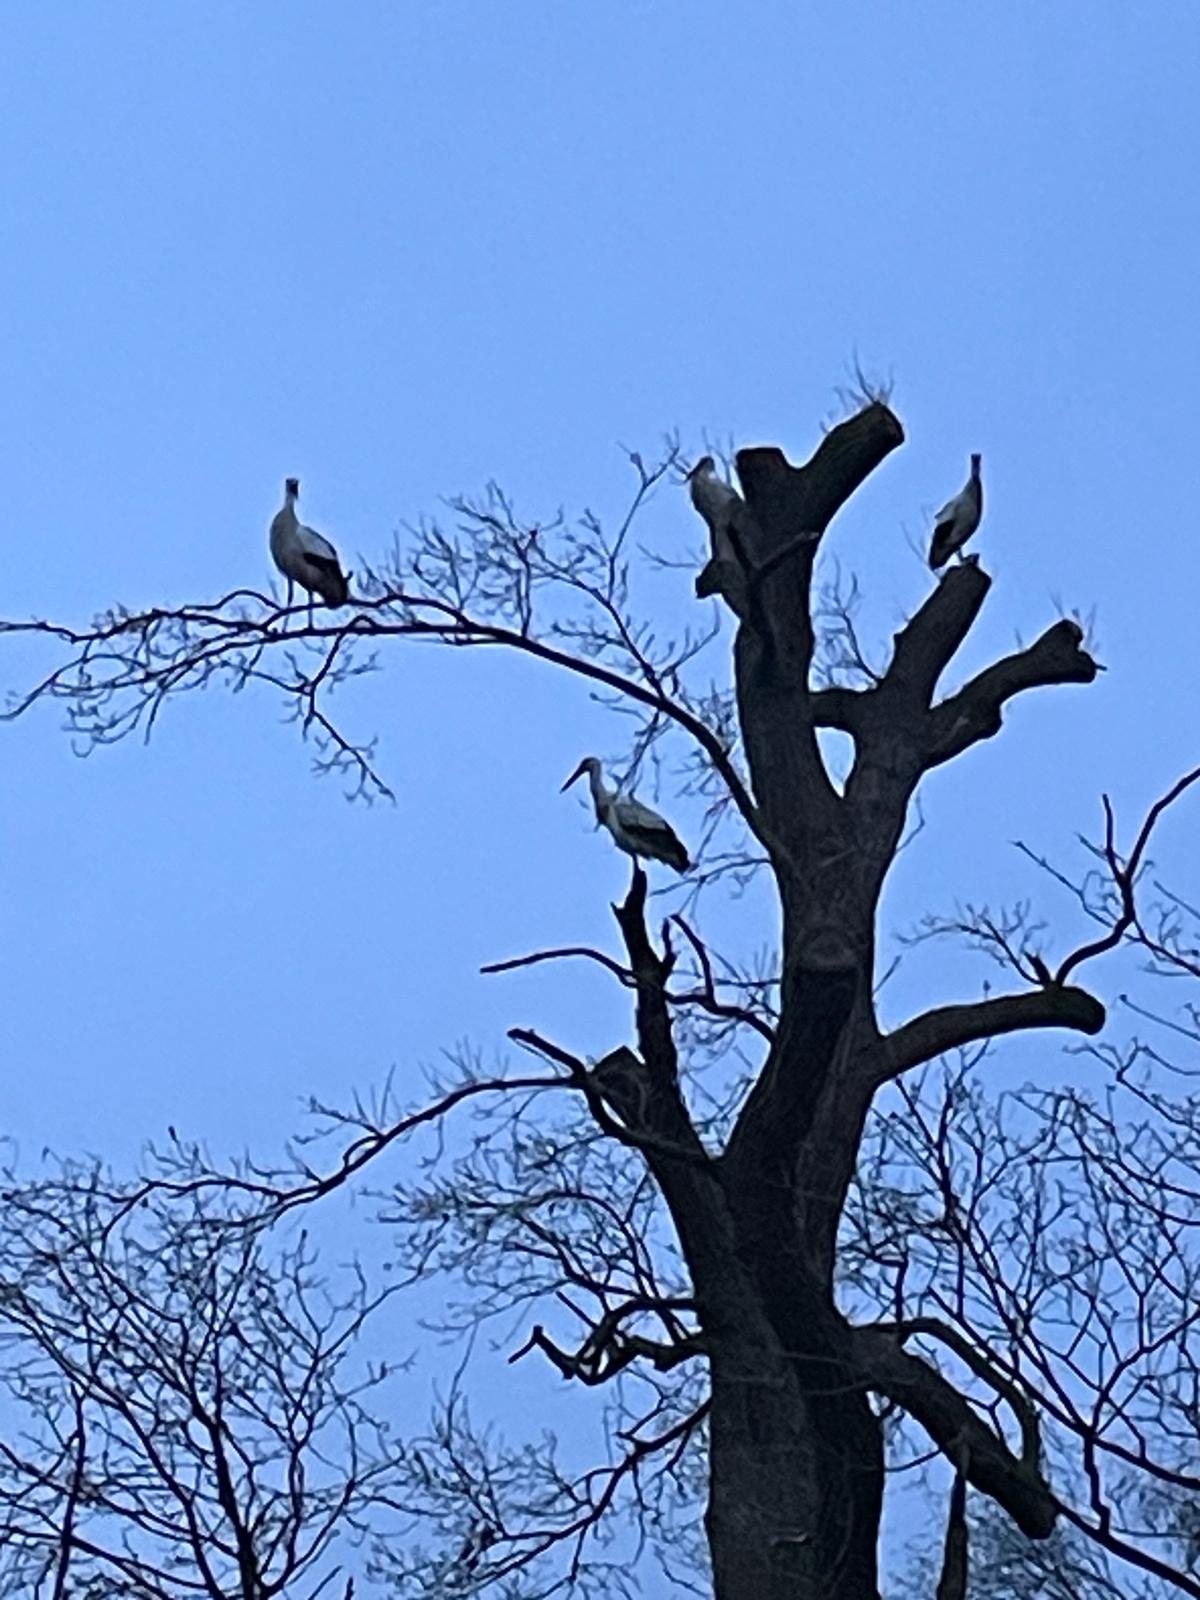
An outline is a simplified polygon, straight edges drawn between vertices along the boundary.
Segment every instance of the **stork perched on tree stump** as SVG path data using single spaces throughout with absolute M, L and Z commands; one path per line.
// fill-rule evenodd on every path
M 699 459 L 686 476 L 692 505 L 705 521 L 709 529 L 711 545 L 711 558 L 695 581 L 696 596 L 703 598 L 727 587 L 732 570 L 741 567 L 745 560 L 744 548 L 740 553 L 735 542 L 738 536 L 736 529 L 731 533 L 735 519 L 745 504 L 737 491 L 717 475 L 714 458 L 707 454 Z
M 935 572 L 947 563 L 955 553 L 959 552 L 980 525 L 983 504 L 981 474 L 981 455 L 975 452 L 971 457 L 971 467 L 969 479 L 963 490 L 937 513 L 928 563 Z

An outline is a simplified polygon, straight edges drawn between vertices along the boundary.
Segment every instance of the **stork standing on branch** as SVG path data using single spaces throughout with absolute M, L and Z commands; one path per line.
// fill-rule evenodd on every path
M 347 604 L 349 575 L 343 573 L 336 550 L 322 535 L 299 521 L 295 510 L 300 488 L 298 478 L 287 478 L 284 505 L 272 520 L 269 536 L 270 552 L 277 567 L 287 580 L 287 606 L 291 606 L 294 582 L 309 593 L 310 626 L 312 618 L 312 595 L 317 594 L 333 610 Z
M 601 761 L 592 756 L 585 758 L 562 787 L 562 793 L 587 773 L 598 823 L 607 828 L 619 848 L 634 858 L 663 861 L 682 874 L 689 868 L 690 862 L 686 848 L 664 818 L 631 796 L 622 796 L 604 784 Z
M 983 504 L 981 474 L 981 455 L 975 452 L 971 457 L 971 467 L 969 479 L 963 490 L 937 513 L 928 563 L 935 572 L 947 563 L 956 552 L 960 553 L 963 546 L 980 525 Z

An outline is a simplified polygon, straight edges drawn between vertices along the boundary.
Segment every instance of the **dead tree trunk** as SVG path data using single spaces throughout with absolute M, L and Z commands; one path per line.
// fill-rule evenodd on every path
M 712 1380 L 710 1498 L 706 1520 L 719 1600 L 878 1600 L 876 1546 L 883 1491 L 883 1440 L 871 1396 L 886 1397 L 906 1410 L 963 1470 L 966 1481 L 999 1501 L 1028 1535 L 1045 1537 L 1056 1510 L 1032 1446 L 1017 1455 L 932 1365 L 904 1351 L 905 1328 L 852 1328 L 835 1306 L 835 1235 L 872 1096 L 890 1077 L 959 1044 L 1021 1027 L 1067 1026 L 1094 1033 L 1104 1020 L 1101 1005 L 1080 989 L 1054 985 L 927 1014 L 885 1039 L 877 1028 L 872 999 L 875 923 L 880 892 L 903 832 L 909 803 L 923 773 L 997 731 L 1006 699 L 1038 684 L 1090 681 L 1096 670 L 1073 623 L 1058 623 L 1030 648 L 987 670 L 948 700 L 935 704 L 937 682 L 983 603 L 990 581 L 974 562 L 952 567 L 897 638 L 883 680 L 865 691 L 810 689 L 813 631 L 808 588 L 821 534 L 850 494 L 904 437 L 888 408 L 875 403 L 828 435 L 808 465 L 795 469 L 774 449 L 742 450 L 736 462 L 745 497 L 737 570 L 729 569 L 726 599 L 740 620 L 735 653 L 737 697 L 759 835 L 778 883 L 782 933 L 782 1007 L 774 1044 L 723 1155 L 709 1160 L 698 1143 L 678 1091 L 670 1019 L 663 992 L 671 956 L 654 951 L 643 921 L 645 885 L 640 875 L 619 915 L 638 989 L 638 1031 L 643 1078 L 636 1096 L 611 1099 L 625 1123 L 642 1133 L 692 1274 Z M 817 747 L 820 727 L 842 728 L 855 740 L 854 767 L 839 794 Z

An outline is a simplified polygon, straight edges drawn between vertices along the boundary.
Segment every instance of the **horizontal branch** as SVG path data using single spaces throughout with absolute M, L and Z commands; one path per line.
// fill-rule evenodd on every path
M 1106 1014 L 1103 1005 L 1085 990 L 1071 986 L 1052 985 L 1020 994 L 992 997 L 981 1001 L 933 1009 L 907 1023 L 885 1037 L 879 1050 L 878 1082 L 887 1081 L 942 1054 L 1001 1035 L 1026 1030 L 1066 1028 L 1094 1036 L 1103 1027 Z
M 811 695 L 809 702 L 814 726 L 825 729 L 834 729 L 857 736 L 863 724 L 863 708 L 873 691 L 853 689 L 841 686 L 819 689 Z
M 1069 683 L 1091 683 L 1101 668 L 1082 647 L 1083 631 L 1076 622 L 1064 618 L 1051 627 L 1030 647 L 1006 658 L 980 673 L 957 693 L 933 709 L 928 722 L 925 765 L 931 768 L 955 757 L 976 742 L 994 735 L 1001 729 L 1003 708 L 1008 700 L 1026 689 Z
M 651 1313 L 660 1315 L 695 1309 L 693 1300 L 685 1298 L 660 1298 L 640 1294 L 605 1312 L 574 1353 L 563 1349 L 547 1335 L 541 1325 L 535 1325 L 527 1342 L 508 1358 L 511 1365 L 536 1348 L 541 1350 L 565 1378 L 576 1379 L 591 1387 L 611 1381 L 636 1360 L 647 1360 L 658 1372 L 666 1372 L 705 1351 L 702 1334 L 685 1332 L 668 1340 L 656 1340 L 637 1333 L 625 1332 L 624 1321 Z
M 774 1030 L 763 1018 L 749 1008 L 721 1000 L 716 993 L 714 977 L 709 969 L 703 971 L 704 988 L 690 991 L 664 989 L 664 998 L 669 1005 L 679 1008 L 694 1007 L 720 1019 L 745 1025 L 757 1033 L 769 1043 L 774 1039 Z M 494 975 L 515 971 L 553 961 L 573 959 L 586 959 L 600 966 L 627 988 L 635 988 L 637 980 L 632 970 L 605 953 L 588 947 L 559 947 L 487 964 L 479 968 L 482 975 Z M 670 920 L 682 928 L 689 940 L 698 945 L 694 933 L 676 916 Z
M 948 1459 L 960 1464 L 970 1484 L 997 1502 L 1029 1538 L 1046 1539 L 1055 1527 L 1058 1505 L 1038 1467 L 1014 1455 L 1003 1439 L 984 1423 L 963 1394 L 931 1365 L 903 1350 L 899 1333 L 893 1328 L 874 1327 L 850 1329 L 851 1347 L 865 1383 L 917 1420 Z
M 577 1087 L 571 1076 L 517 1076 L 475 1080 L 454 1087 L 434 1102 L 391 1123 L 363 1127 L 357 1118 L 336 1114 L 319 1105 L 313 1109 L 360 1130 L 341 1153 L 334 1167 L 323 1173 L 303 1162 L 297 1172 L 272 1173 L 255 1168 L 232 1172 L 206 1171 L 183 1177 L 159 1176 L 147 1178 L 122 1194 L 111 1197 L 117 1202 L 116 1216 L 124 1216 L 154 1194 L 183 1198 L 218 1190 L 246 1199 L 256 1208 L 244 1215 L 230 1217 L 230 1226 L 256 1227 L 297 1207 L 320 1200 L 352 1181 L 369 1164 L 407 1135 L 438 1122 L 459 1106 L 483 1095 L 572 1090 Z
M 336 647 L 348 639 L 373 644 L 392 637 L 420 638 L 463 647 L 501 645 L 598 684 L 676 724 L 699 745 L 722 780 L 747 826 L 764 844 L 758 810 L 720 735 L 656 682 L 641 683 L 606 665 L 512 628 L 472 616 L 460 606 L 431 595 L 390 588 L 376 596 L 354 598 L 355 614 L 346 621 L 303 623 L 294 610 L 285 610 L 255 591 L 237 590 L 214 603 L 133 614 L 120 610 L 84 630 L 43 621 L 0 622 L 0 635 L 42 636 L 68 646 L 75 654 L 23 695 L 12 697 L 0 720 L 13 721 L 44 697 L 95 705 L 122 693 L 134 697 L 133 710 L 118 721 L 119 732 L 153 718 L 164 697 L 205 682 L 206 676 L 224 665 L 241 680 L 261 679 L 302 698 L 318 686 L 302 679 L 291 685 L 271 678 L 257 664 L 263 650 L 309 641 Z M 164 646 L 158 636 L 169 625 L 188 630 L 185 647 Z M 235 607 L 246 596 L 263 605 L 263 617 L 246 616 Z M 247 667 L 241 657 L 252 652 L 253 664 Z

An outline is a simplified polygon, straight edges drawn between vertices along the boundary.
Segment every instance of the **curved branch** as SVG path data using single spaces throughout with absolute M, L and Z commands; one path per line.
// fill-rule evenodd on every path
M 933 709 L 928 722 L 924 764 L 928 769 L 952 759 L 973 744 L 996 734 L 1002 725 L 1002 710 L 1008 700 L 1026 689 L 1068 683 L 1091 683 L 1101 668 L 1082 647 L 1083 631 L 1076 622 L 1066 618 L 1051 626 L 1031 647 L 1008 657 L 977 675 L 960 691 Z
M 667 989 L 663 993 L 667 1004 L 676 1007 L 695 1007 L 717 1018 L 743 1024 L 755 1031 L 769 1043 L 774 1039 L 774 1030 L 764 1019 L 752 1010 L 720 999 L 716 992 L 716 980 L 703 945 L 680 916 L 676 915 L 669 920 L 679 927 L 697 951 L 702 968 L 703 988 L 684 992 Z M 481 974 L 494 975 L 523 969 L 551 961 L 570 959 L 587 959 L 600 966 L 627 988 L 635 988 L 637 980 L 632 970 L 604 953 L 589 947 L 560 947 L 486 964 L 480 968 Z
M 223 613 L 231 595 L 215 603 L 132 615 L 120 612 L 85 631 L 46 622 L 0 622 L 0 634 L 42 635 L 71 646 L 78 654 L 0 712 L 0 720 L 15 720 L 43 696 L 95 701 L 125 691 L 141 696 L 134 714 L 121 720 L 121 732 L 138 725 L 166 694 L 184 688 L 186 675 L 212 673 L 223 667 L 243 678 L 265 675 L 235 660 L 236 652 L 313 640 L 339 644 L 348 637 L 374 641 L 394 637 L 420 637 L 462 646 L 503 645 L 596 683 L 672 721 L 695 740 L 725 784 L 734 803 L 753 834 L 765 844 L 758 811 L 720 736 L 685 706 L 656 684 L 641 684 L 611 668 L 518 631 L 474 617 L 456 605 L 431 596 L 392 588 L 371 599 L 355 599 L 356 614 L 343 623 L 276 627 L 289 614 L 272 605 L 266 618 Z M 209 639 L 190 641 L 190 648 L 165 656 L 152 647 L 153 634 L 165 624 L 209 631 Z M 103 660 L 113 668 L 100 682 L 89 676 Z M 309 686 L 307 678 L 292 688 L 277 685 L 303 697 Z M 393 608 L 407 614 L 399 621 L 382 615 Z M 119 641 L 128 641 L 125 652 L 111 647 Z
M 1040 1428 L 1036 1411 L 1028 1398 L 1008 1376 L 996 1366 L 992 1360 L 951 1325 L 937 1318 L 925 1316 L 906 1320 L 896 1325 L 894 1331 L 902 1343 L 909 1338 L 923 1336 L 936 1339 L 950 1350 L 983 1382 L 1002 1398 L 1016 1418 L 1022 1437 L 1021 1462 L 1032 1470 L 1037 1470 L 1041 1457 Z
M 640 1294 L 605 1312 L 573 1355 L 555 1343 L 540 1324 L 535 1325 L 527 1342 L 508 1358 L 511 1365 L 536 1348 L 541 1350 L 565 1378 L 576 1379 L 588 1386 L 599 1386 L 611 1380 L 637 1359 L 647 1360 L 659 1372 L 665 1372 L 705 1351 L 704 1338 L 698 1331 L 682 1334 L 668 1341 L 654 1340 L 640 1334 L 624 1332 L 623 1324 L 627 1319 L 651 1312 L 664 1313 L 695 1309 L 693 1300 L 686 1298 L 667 1299 Z
M 1113 949 L 1136 922 L 1135 886 L 1154 828 L 1165 811 L 1200 779 L 1200 766 L 1180 778 L 1148 811 L 1127 861 L 1122 864 L 1115 844 L 1115 818 L 1108 796 L 1103 797 L 1106 822 L 1104 855 L 1121 901 L 1121 912 L 1109 932 L 1096 940 L 1082 946 L 1064 960 L 1055 976 L 1055 981 L 1061 984 L 1072 971 L 1084 962 Z
M 919 1422 L 949 1460 L 963 1463 L 968 1482 L 997 1502 L 1029 1538 L 1044 1539 L 1053 1531 L 1059 1507 L 1039 1469 L 1014 1455 L 1005 1442 L 983 1422 L 960 1391 L 924 1360 L 904 1352 L 895 1329 L 877 1327 L 849 1329 L 851 1347 L 867 1385 L 892 1401 Z
M 879 1048 L 878 1083 L 894 1079 L 906 1071 L 953 1050 L 1010 1032 L 1061 1027 L 1093 1035 L 1102 1030 L 1106 1015 L 1103 1005 L 1084 989 L 1056 984 L 1025 993 L 993 997 L 979 1002 L 948 1006 L 928 1011 L 884 1037 Z
M 589 960 L 601 966 L 625 986 L 633 986 L 634 980 L 632 972 L 610 956 L 589 947 L 559 947 L 482 965 L 479 970 L 482 975 L 494 975 L 518 970 L 551 961 L 577 958 Z

